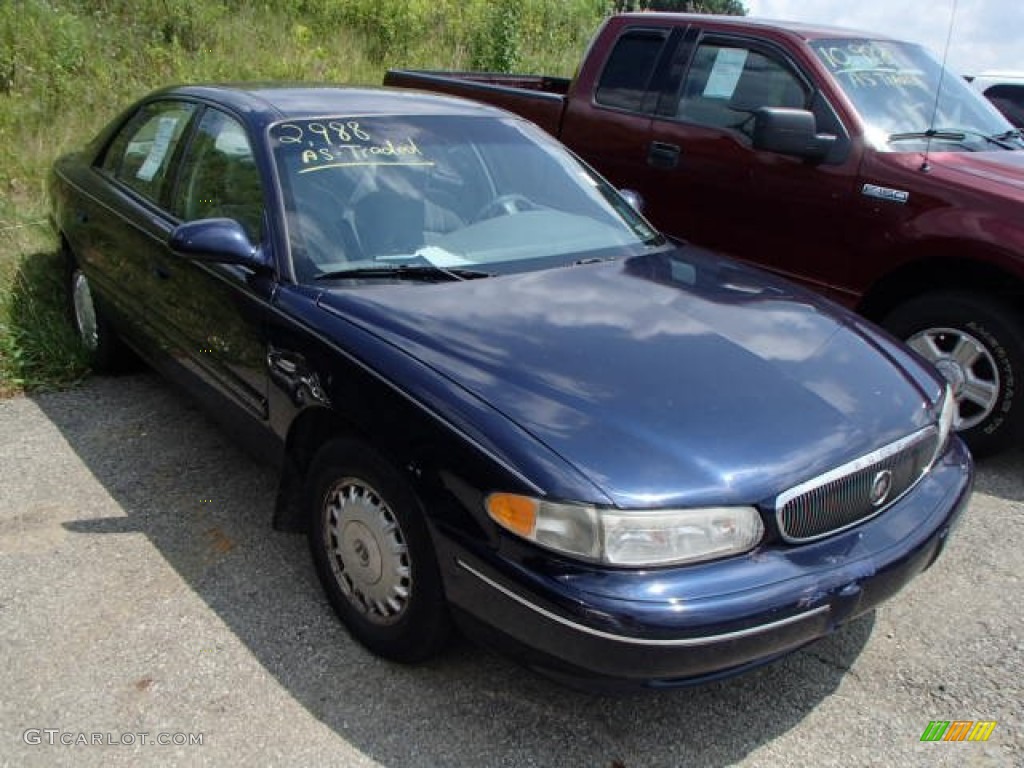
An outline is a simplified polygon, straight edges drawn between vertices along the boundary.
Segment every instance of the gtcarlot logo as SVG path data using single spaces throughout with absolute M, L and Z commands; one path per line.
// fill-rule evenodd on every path
M 24 744 L 33 745 L 64 746 L 120 746 L 150 745 L 169 746 L 203 746 L 204 733 L 160 732 L 155 734 L 148 732 L 127 732 L 123 733 L 105 732 L 73 732 L 50 728 L 28 728 L 23 733 Z

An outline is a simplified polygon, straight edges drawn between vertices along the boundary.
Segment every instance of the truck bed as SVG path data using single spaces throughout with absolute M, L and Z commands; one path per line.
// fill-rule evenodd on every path
M 558 136 L 571 80 L 567 78 L 517 74 L 391 69 L 386 72 L 384 85 L 440 92 L 486 103 L 506 109 L 529 119 L 554 136 Z

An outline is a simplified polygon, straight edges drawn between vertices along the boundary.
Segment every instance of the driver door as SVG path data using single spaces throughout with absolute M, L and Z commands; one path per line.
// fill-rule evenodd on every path
M 165 247 L 156 269 L 160 282 L 158 305 L 161 321 L 179 352 L 177 360 L 201 381 L 251 415 L 263 421 L 268 416 L 264 332 L 266 308 L 275 283 L 269 275 L 258 274 L 242 266 L 201 262 L 181 257 Z M 264 186 L 243 124 L 226 113 L 208 106 L 203 112 L 194 133 L 181 158 L 171 205 L 173 215 L 184 222 L 208 218 L 231 218 L 240 223 L 253 243 L 258 246 L 265 237 Z
M 853 199 L 857 158 L 848 145 L 841 161 L 828 158 L 822 164 L 753 148 L 754 111 L 762 107 L 809 109 L 817 115 L 819 132 L 843 132 L 835 114 L 813 89 L 811 83 L 781 51 L 751 40 L 705 35 L 694 48 L 672 114 L 655 115 L 647 138 L 657 191 L 647 191 L 650 218 L 663 229 L 700 244 L 755 263 L 826 290 L 842 284 L 850 266 L 851 217 L 838 215 Z

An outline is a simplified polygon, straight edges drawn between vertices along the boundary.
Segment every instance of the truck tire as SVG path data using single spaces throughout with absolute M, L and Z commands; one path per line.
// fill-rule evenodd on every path
M 940 292 L 924 295 L 899 306 L 881 322 L 883 326 L 936 366 L 953 388 L 958 407 L 954 426 L 976 456 L 990 455 L 1007 447 L 1024 433 L 1024 316 L 993 297 L 961 292 Z

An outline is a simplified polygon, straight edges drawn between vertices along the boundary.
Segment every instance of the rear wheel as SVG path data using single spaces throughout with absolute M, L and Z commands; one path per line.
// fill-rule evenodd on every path
M 1024 432 L 1024 398 L 1021 388 L 1024 377 L 1024 317 L 997 300 L 972 294 L 950 292 L 925 295 L 900 306 L 882 322 L 884 326 L 935 365 L 950 384 L 957 402 L 957 412 L 954 426 L 976 455 L 990 454 L 1007 446 Z
M 431 537 L 415 494 L 398 473 L 368 446 L 352 440 L 336 440 L 325 445 L 315 457 L 309 475 L 308 493 L 310 520 L 309 541 L 316 570 L 330 602 L 353 636 L 371 651 L 383 657 L 402 662 L 416 662 L 434 655 L 443 647 L 449 631 L 449 619 Z
M 71 263 L 68 280 L 68 292 L 69 308 L 72 324 L 87 355 L 90 367 L 98 373 L 109 373 L 116 369 L 124 353 L 119 340 L 107 321 L 95 304 L 89 280 L 76 263 Z

